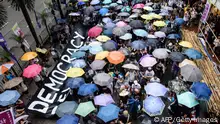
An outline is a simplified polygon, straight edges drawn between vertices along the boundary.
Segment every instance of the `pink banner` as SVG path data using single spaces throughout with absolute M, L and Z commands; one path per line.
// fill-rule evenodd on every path
M 13 110 L 12 112 L 12 108 L 1 112 L 0 113 L 0 124 L 15 124 Z
M 207 20 L 208 16 L 211 6 L 211 5 L 207 0 L 207 2 L 204 9 L 201 19 L 201 20 L 203 23 Z

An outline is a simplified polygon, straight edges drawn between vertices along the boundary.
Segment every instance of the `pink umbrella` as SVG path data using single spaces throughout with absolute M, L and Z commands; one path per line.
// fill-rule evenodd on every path
M 32 78 L 36 76 L 42 71 L 42 67 L 38 64 L 32 64 L 34 65 L 29 65 L 28 67 L 24 69 L 23 74 L 24 77 L 28 78 Z
M 150 56 L 146 57 L 145 57 L 141 59 L 140 64 L 144 67 L 150 67 L 154 66 L 157 62 L 155 58 L 153 57 L 148 57 Z
M 114 103 L 115 103 L 111 95 L 107 94 L 100 94 L 102 95 L 95 96 L 94 99 L 95 105 L 106 106 L 109 104 Z
M 144 8 L 145 5 L 143 4 L 135 4 L 137 5 L 133 6 L 133 9 L 140 9 Z
M 116 26 L 119 27 L 123 27 L 127 25 L 128 24 L 122 21 L 120 21 L 116 23 Z
M 97 26 L 96 26 L 92 28 L 88 31 L 88 36 L 91 37 L 96 37 L 100 35 L 102 31 L 102 28 L 101 28 Z

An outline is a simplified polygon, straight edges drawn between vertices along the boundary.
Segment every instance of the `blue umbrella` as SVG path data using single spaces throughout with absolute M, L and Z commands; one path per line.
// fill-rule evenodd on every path
M 177 18 L 176 17 L 175 22 L 177 25 L 181 25 L 185 23 L 184 22 L 183 18 Z
M 182 53 L 178 52 L 171 52 L 171 55 L 170 53 L 169 58 L 173 61 L 178 62 L 182 62 L 185 58 L 185 57 Z
M 112 51 L 117 49 L 117 43 L 115 41 L 111 40 L 108 41 L 103 44 L 103 49 L 108 51 Z
M 161 98 L 153 96 L 151 96 L 147 97 L 144 101 L 144 106 L 143 104 L 145 112 L 150 116 L 154 116 L 161 115 L 165 107 L 165 105 L 161 99 Z
M 202 59 L 203 58 L 202 54 L 198 51 L 192 48 L 191 49 L 187 49 L 184 53 L 185 54 L 190 58 L 195 59 Z
M 77 3 L 78 6 L 85 5 L 85 2 L 81 1 Z
M 112 3 L 111 2 L 110 7 L 115 7 L 119 5 L 116 3 Z
M 192 92 L 193 93 L 194 93 L 197 98 L 197 99 L 202 100 L 208 101 L 210 98 L 212 94 L 212 92 L 209 87 L 208 87 L 206 83 L 200 82 L 194 82 L 190 89 Z
M 68 80 L 66 82 L 66 86 L 72 89 L 77 88 L 78 88 L 82 85 L 86 83 L 85 82 L 84 78 L 78 77 L 76 78 L 68 78 Z
M 96 5 L 100 3 L 100 1 L 98 0 L 93 0 L 89 3 L 92 5 Z
M 131 47 L 134 49 L 139 50 L 144 49 L 146 47 L 145 42 L 140 40 L 135 40 L 137 41 L 133 41 L 131 44 Z
M 181 36 L 178 34 L 169 34 L 167 37 L 167 39 L 175 39 L 173 40 L 177 39 L 181 39 Z
M 84 57 L 86 53 L 81 51 L 76 51 L 78 52 L 74 52 L 72 55 L 72 58 L 76 58 L 76 59 Z
M 134 31 L 133 29 L 133 33 L 137 36 L 142 37 L 147 37 L 148 34 L 145 30 L 141 29 L 136 29 Z
M 97 87 L 95 84 L 84 84 L 80 86 L 78 91 L 78 95 L 85 96 L 92 94 L 99 89 Z
M 108 22 L 112 22 L 112 19 L 108 17 L 104 18 L 103 17 L 102 22 L 104 22 L 106 25 Z
M 101 8 L 99 11 L 100 15 L 104 16 L 104 15 L 108 13 L 110 11 L 106 8 Z
M 87 64 L 86 63 L 84 59 L 77 59 L 71 62 L 73 68 L 82 68 L 86 67 Z
M 98 10 L 102 8 L 101 6 L 97 5 L 93 7 L 96 9 L 94 10 Z
M 79 50 L 84 51 L 90 50 L 88 49 L 92 46 L 84 45 L 86 46 L 82 46 Z
M 159 41 L 157 39 L 153 38 L 149 38 L 146 43 L 146 46 L 149 46 L 156 47 Z
M 112 0 L 105 0 L 101 3 L 106 4 L 108 4 L 112 3 Z
M 124 6 L 121 10 L 121 12 L 130 12 L 131 10 L 132 9 L 128 6 Z
M 16 90 L 8 90 L 4 91 L 4 92 L 0 94 L 0 104 L 1 106 L 5 106 L 10 105 L 16 103 L 17 100 L 19 99 L 20 95 L 18 91 Z
M 112 22 L 108 22 L 104 27 L 105 29 L 109 29 L 110 27 L 112 30 L 115 26 L 116 28 L 116 24 Z
M 112 31 L 114 29 L 110 28 L 105 30 L 104 29 L 103 34 L 109 37 L 112 37 L 113 34 Z
M 120 108 L 115 105 L 111 104 L 106 105 L 108 106 L 101 107 L 97 115 L 97 117 L 98 117 L 104 121 L 106 123 L 110 121 L 118 118 L 118 113 L 119 115 Z
M 78 105 L 75 101 L 65 101 L 65 102 L 60 104 L 57 109 L 56 112 L 57 116 L 59 117 L 63 117 L 65 115 L 69 115 L 74 114 L 75 110 L 77 109 Z
M 56 122 L 56 124 L 78 124 L 79 118 L 74 115 L 64 115 L 63 117 Z
M 96 54 L 104 50 L 103 49 L 101 46 L 97 45 L 96 46 L 92 46 L 89 50 L 90 53 L 95 55 Z

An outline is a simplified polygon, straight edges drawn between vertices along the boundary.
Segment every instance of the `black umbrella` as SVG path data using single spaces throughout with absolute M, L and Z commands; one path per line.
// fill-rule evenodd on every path
M 171 52 L 171 54 L 169 56 L 170 59 L 177 62 L 182 62 L 185 58 L 185 57 L 182 53 L 178 52 Z
M 56 25 L 52 27 L 52 31 L 55 32 L 59 31 L 64 29 L 64 27 L 60 25 Z
M 123 5 L 119 5 L 115 7 L 115 10 L 121 10 L 123 7 Z
M 175 29 L 174 31 L 171 27 L 165 27 L 160 30 L 161 31 L 167 34 L 175 33 Z
M 116 45 L 117 44 L 113 42 L 115 41 L 108 41 L 103 44 L 103 49 L 108 51 L 112 51 L 117 49 Z
M 84 13 L 84 15 L 88 15 L 88 16 L 94 12 L 95 10 L 96 9 L 92 6 L 88 6 L 90 7 L 85 8 Z
M 142 21 L 138 20 L 133 20 L 128 24 L 134 29 L 139 29 L 144 28 L 144 23 Z
M 146 43 L 147 47 L 148 46 L 156 47 L 159 41 L 157 39 L 153 38 L 149 38 Z

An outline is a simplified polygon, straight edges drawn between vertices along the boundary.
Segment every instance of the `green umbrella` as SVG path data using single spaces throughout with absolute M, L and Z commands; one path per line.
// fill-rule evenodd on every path
M 189 92 L 185 92 L 179 95 L 177 95 L 177 97 L 178 103 L 186 106 L 189 108 L 191 108 L 199 104 L 199 103 L 196 99 L 196 97 L 193 93 Z
M 76 114 L 80 115 L 84 117 L 88 115 L 90 113 L 95 110 L 95 108 L 92 102 L 90 101 L 86 102 L 84 102 L 79 104 L 78 108 L 76 109 L 75 114 Z

